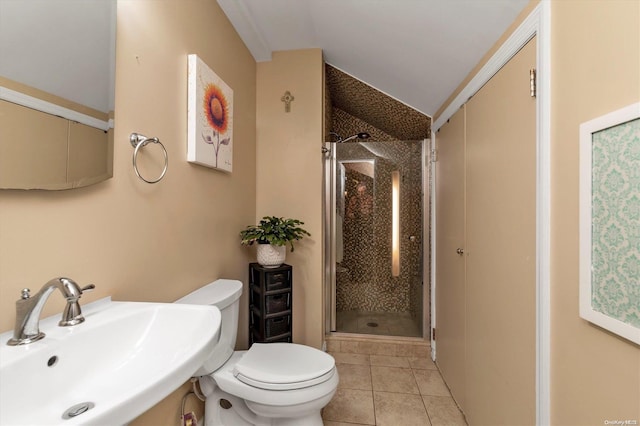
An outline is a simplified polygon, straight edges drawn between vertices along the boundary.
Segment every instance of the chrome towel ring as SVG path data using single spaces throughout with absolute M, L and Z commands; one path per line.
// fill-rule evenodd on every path
M 136 133 L 132 133 L 130 136 L 130 141 L 131 145 L 135 148 L 133 156 L 133 164 L 134 170 L 137 176 L 142 180 L 147 183 L 152 184 L 159 182 L 164 176 L 167 170 L 168 164 L 168 157 L 166 149 L 157 137 L 149 138 L 143 135 Z M 163 151 L 164 159 L 164 166 L 162 171 L 160 175 L 157 179 L 153 180 L 148 180 L 143 177 L 140 173 L 138 169 L 137 162 L 137 157 L 139 149 L 152 142 L 160 145 Z

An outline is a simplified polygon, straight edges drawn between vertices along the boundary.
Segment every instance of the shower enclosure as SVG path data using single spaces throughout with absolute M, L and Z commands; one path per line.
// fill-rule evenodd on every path
M 428 163 L 423 155 L 428 141 L 392 141 L 380 142 L 325 143 L 325 152 L 325 279 L 328 310 L 327 317 L 327 329 L 338 332 L 395 336 L 421 337 L 428 328 L 429 293 L 427 263 L 429 242 L 425 203 L 428 198 Z

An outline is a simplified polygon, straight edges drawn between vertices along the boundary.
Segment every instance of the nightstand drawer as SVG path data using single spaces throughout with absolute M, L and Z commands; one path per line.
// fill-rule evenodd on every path
M 266 290 L 271 291 L 289 288 L 291 284 L 291 271 L 283 271 L 281 272 L 274 272 L 265 274 L 266 278 Z
M 285 334 L 290 332 L 291 322 L 291 315 L 282 315 L 284 316 L 275 317 L 266 319 L 265 323 L 266 325 L 265 336 L 266 338 L 278 336 Z

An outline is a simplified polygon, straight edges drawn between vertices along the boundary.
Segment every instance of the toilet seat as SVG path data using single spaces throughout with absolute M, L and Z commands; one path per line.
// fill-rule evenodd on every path
M 240 381 L 246 384 L 260 389 L 271 390 L 292 390 L 305 388 L 317 385 L 330 379 L 334 374 L 335 361 L 331 356 L 317 349 L 302 345 L 290 343 L 275 343 L 265 344 L 255 343 L 234 366 L 233 375 Z
M 244 400 L 249 404 L 257 403 L 277 407 L 283 407 L 309 403 L 335 393 L 339 379 L 335 365 L 327 375 L 328 380 L 313 386 L 297 389 L 278 391 L 263 389 L 241 382 L 235 375 L 235 365 L 249 352 L 243 351 L 236 351 L 225 365 L 209 376 L 200 377 L 200 381 L 205 381 L 212 380 L 221 390 Z

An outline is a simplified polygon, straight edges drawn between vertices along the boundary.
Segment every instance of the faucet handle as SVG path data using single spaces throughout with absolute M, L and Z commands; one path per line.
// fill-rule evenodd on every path
M 90 284 L 84 287 L 79 288 L 80 294 L 76 297 L 72 299 L 67 299 L 67 304 L 63 312 L 61 321 L 57 324 L 60 326 L 71 326 L 76 325 L 82 323 L 85 319 L 82 314 L 80 306 L 78 300 L 82 294 L 86 291 L 90 291 L 96 288 L 94 284 Z
M 94 284 L 90 284 L 86 286 L 81 288 L 81 293 L 84 293 L 86 291 L 91 291 L 96 288 Z
M 23 288 L 21 292 L 21 299 L 29 299 L 30 297 L 30 289 L 28 288 Z

